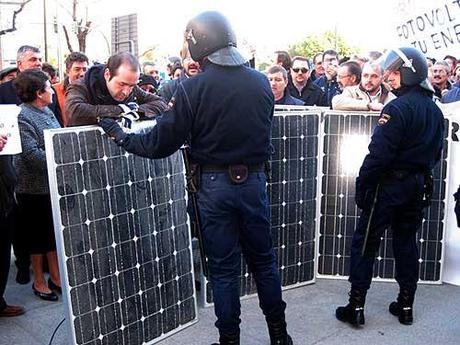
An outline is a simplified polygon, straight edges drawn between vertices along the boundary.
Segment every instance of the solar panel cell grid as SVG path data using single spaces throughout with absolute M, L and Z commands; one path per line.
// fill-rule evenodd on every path
M 63 130 L 49 133 L 48 145 L 51 180 L 55 182 L 52 194 L 55 209 L 60 211 L 54 216 L 58 240 L 62 239 L 60 256 L 64 258 L 65 291 L 71 316 L 72 332 L 76 344 L 150 344 L 184 326 L 196 322 L 196 304 L 191 256 L 191 244 L 187 221 L 183 169 L 181 157 L 177 154 L 167 159 L 153 161 L 127 154 L 118 148 L 97 129 L 85 129 L 74 132 Z

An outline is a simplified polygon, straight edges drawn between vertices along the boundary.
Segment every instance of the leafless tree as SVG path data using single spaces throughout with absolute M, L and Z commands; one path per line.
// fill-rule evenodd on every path
M 0 35 L 4 35 L 6 34 L 17 30 L 16 25 L 16 21 L 18 14 L 22 11 L 26 4 L 33 0 L 25 0 L 21 2 L 18 2 L 17 5 L 19 5 L 19 8 L 13 12 L 11 27 L 10 27 L 6 29 L 0 30 Z M 1 2 L 0 4 L 1 6 Z
M 91 28 L 92 22 L 87 19 L 83 20 L 83 18 L 79 19 L 77 18 L 77 14 L 78 0 L 72 0 L 72 19 L 74 27 L 74 31 L 77 38 L 79 47 L 79 51 L 84 53 L 86 50 L 86 40 Z M 65 36 L 68 49 L 71 52 L 75 51 L 72 46 L 68 28 L 63 24 L 63 28 Z

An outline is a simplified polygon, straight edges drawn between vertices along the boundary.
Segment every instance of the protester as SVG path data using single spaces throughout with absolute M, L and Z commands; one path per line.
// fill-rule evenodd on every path
M 52 103 L 53 90 L 46 74 L 39 70 L 28 70 L 20 73 L 14 82 L 19 99 L 23 102 L 20 106 L 21 110 L 18 120 L 21 137 L 22 153 L 16 156 L 14 162 L 18 175 L 18 184 L 16 190 L 19 207 L 20 228 L 27 243 L 27 249 L 31 256 L 32 267 L 34 280 L 32 286 L 33 291 L 39 298 L 50 301 L 57 301 L 58 297 L 52 289 L 60 291 L 60 280 L 56 249 L 50 194 L 48 182 L 48 178 L 44 140 L 44 130 L 61 127 L 54 115 L 47 106 Z M 48 263 L 50 276 L 47 284 L 43 270 L 43 259 L 45 255 Z
M 0 71 L 0 84 L 15 79 L 17 75 L 18 69 L 18 68 L 14 66 L 9 66 L 11 67 L 4 68 L 4 69 Z
M 13 248 L 16 259 L 15 263 L 17 267 L 16 281 L 20 284 L 28 284 L 30 281 L 30 258 L 25 246 L 25 239 L 18 235 L 20 232 L 14 229 L 13 234 Z M 42 66 L 42 56 L 40 50 L 35 47 L 26 45 L 19 47 L 17 54 L 17 62 L 18 74 L 31 69 L 41 70 Z M 22 103 L 18 96 L 13 81 L 15 80 L 11 80 L 0 85 L 0 104 L 14 104 L 18 105 Z M 62 124 L 61 116 L 56 96 L 53 94 L 52 102 L 49 106 L 57 119 Z M 12 212 L 12 216 L 13 218 L 16 212 Z
M 383 72 L 380 65 L 376 63 L 366 63 L 363 67 L 360 85 L 345 87 L 340 95 L 336 95 L 332 100 L 332 108 L 335 110 L 345 110 L 350 111 L 354 110 L 361 111 L 378 111 L 382 110 L 383 106 L 395 98 L 394 94 L 387 89 L 383 83 Z
M 293 57 L 291 71 L 287 89 L 291 96 L 292 96 L 303 101 L 305 105 L 310 106 L 316 105 L 317 106 L 324 106 L 326 101 L 325 96 L 321 89 L 312 82 L 309 77 L 310 73 L 310 65 L 308 59 L 300 56 Z
M 288 77 L 287 72 L 282 66 L 278 65 L 274 65 L 268 69 L 267 73 L 267 77 L 270 83 L 271 88 L 275 99 L 275 104 L 288 105 L 304 105 L 304 102 L 302 100 L 292 97 L 289 92 L 287 88 L 288 82 Z
M 106 65 L 96 65 L 90 68 L 83 79 L 81 79 L 70 85 L 66 94 L 66 105 L 65 110 L 70 119 L 69 126 L 76 126 L 94 124 L 98 123 L 98 117 L 107 116 L 118 118 L 127 115 L 131 115 L 147 117 L 153 117 L 166 109 L 167 105 L 157 96 L 146 92 L 140 88 L 137 84 L 140 74 L 140 66 L 136 57 L 129 53 L 123 52 L 111 56 Z
M 0 155 L 0 239 L 0 317 L 12 317 L 21 315 L 25 313 L 24 307 L 7 304 L 4 298 L 5 289 L 7 284 L 10 266 L 11 252 L 11 243 L 12 231 L 14 231 L 14 224 L 15 218 L 11 215 L 15 210 L 14 190 L 17 180 L 17 176 L 13 167 L 12 160 L 12 156 L 8 155 Z M 8 142 L 8 138 L 4 135 L 0 135 L 0 152 L 3 151 Z
M 65 61 L 66 71 L 66 76 L 62 82 L 53 85 L 56 93 L 64 127 L 68 126 L 70 120 L 68 115 L 65 110 L 66 99 L 65 95 L 70 84 L 74 83 L 78 80 L 83 78 L 88 68 L 89 61 L 87 56 L 80 52 L 73 52 L 68 55 Z
M 314 83 L 317 86 L 321 88 L 325 95 L 325 101 L 321 103 L 325 106 L 331 106 L 332 102 L 332 98 L 336 95 L 340 93 L 340 89 L 339 85 L 337 81 L 337 77 L 338 61 L 339 61 L 337 52 L 333 50 L 326 50 L 323 54 L 323 67 L 325 71 L 325 75 L 315 80 Z

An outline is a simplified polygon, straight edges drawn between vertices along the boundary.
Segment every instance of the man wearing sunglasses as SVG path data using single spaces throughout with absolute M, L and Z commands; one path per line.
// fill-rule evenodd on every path
M 320 106 L 327 105 L 324 103 L 325 97 L 323 91 L 310 80 L 310 68 L 308 59 L 300 56 L 297 56 L 292 59 L 291 76 L 288 85 L 288 90 L 291 95 L 296 98 L 300 99 L 304 101 L 306 106 Z

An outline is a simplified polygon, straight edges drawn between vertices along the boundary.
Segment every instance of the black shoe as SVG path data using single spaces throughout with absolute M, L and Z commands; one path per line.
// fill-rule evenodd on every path
M 358 326 L 365 324 L 364 309 L 366 291 L 355 290 L 351 289 L 350 294 L 349 302 L 346 306 L 338 307 L 336 310 L 336 318 L 341 321 L 350 323 L 351 325 Z
M 48 280 L 48 287 L 52 290 L 58 292 L 60 294 L 62 294 L 62 288 L 54 283 L 50 277 Z
M 407 290 L 401 290 L 398 296 L 397 301 L 393 302 L 389 305 L 389 311 L 392 315 L 397 316 L 400 323 L 404 325 L 412 325 L 413 321 L 413 303 L 415 294 L 410 292 Z
M 287 331 L 287 326 L 284 314 L 280 318 L 275 321 L 268 321 L 267 319 L 267 324 L 269 332 L 270 338 L 270 345 L 293 345 L 292 339 Z
M 292 339 L 289 334 L 287 334 L 282 337 L 270 339 L 270 345 L 293 345 L 293 343 Z
M 30 271 L 28 267 L 26 268 L 18 268 L 16 278 L 16 282 L 19 284 L 24 285 L 29 283 L 30 281 Z
M 46 293 L 38 291 L 35 287 L 33 283 L 32 285 L 32 288 L 35 295 L 44 300 L 49 301 L 58 301 L 58 297 L 55 292 L 51 291 L 50 293 Z

